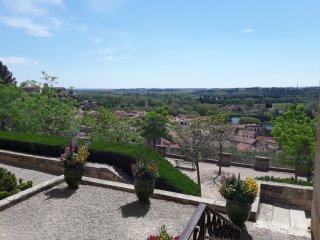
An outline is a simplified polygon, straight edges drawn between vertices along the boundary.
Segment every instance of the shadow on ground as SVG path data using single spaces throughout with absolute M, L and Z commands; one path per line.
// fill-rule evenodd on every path
M 54 198 L 55 199 L 66 199 L 72 196 L 76 191 L 75 189 L 69 189 L 68 187 L 65 187 L 61 188 L 55 188 L 50 190 L 46 192 L 45 193 L 46 197 L 47 196 L 46 200 Z
M 124 218 L 131 217 L 144 217 L 148 212 L 150 207 L 150 203 L 142 203 L 138 201 L 134 201 L 136 202 L 132 202 L 120 207 L 121 212 L 122 210 L 122 215 Z

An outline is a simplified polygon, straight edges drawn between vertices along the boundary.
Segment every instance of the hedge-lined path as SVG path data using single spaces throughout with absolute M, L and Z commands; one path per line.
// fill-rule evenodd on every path
M 42 172 L 41 172 L 34 170 L 17 167 L 0 163 L 0 168 L 4 168 L 11 172 L 15 174 L 18 181 L 21 177 L 23 180 L 24 181 L 29 181 L 29 180 L 33 181 L 33 184 L 34 186 L 40 183 L 44 182 L 53 178 L 57 176 L 55 175 L 50 174 Z
M 81 185 L 77 191 L 70 190 L 66 188 L 66 184 L 62 184 L 40 193 L 1 212 L 0 217 L 0 239 L 13 240 L 21 239 L 25 240 L 42 239 L 75 239 L 79 240 L 83 239 L 138 240 L 145 240 L 149 235 L 158 233 L 161 226 L 165 224 L 170 234 L 178 234 L 182 232 L 195 210 L 195 206 L 185 205 L 173 202 L 155 199 L 151 199 L 151 205 L 142 205 L 138 203 L 135 194 L 122 191 L 118 191 L 106 188 L 85 185 Z

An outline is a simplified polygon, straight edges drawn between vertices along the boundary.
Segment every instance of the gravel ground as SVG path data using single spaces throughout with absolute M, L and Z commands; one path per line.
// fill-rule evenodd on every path
M 84 239 L 88 240 L 95 239 L 124 240 L 128 239 L 137 240 L 144 240 L 151 234 L 158 233 L 160 226 L 165 224 L 170 234 L 177 234 L 181 233 L 195 210 L 195 206 L 183 205 L 161 200 L 151 199 L 151 205 L 141 205 L 136 200 L 136 196 L 130 193 L 92 186 L 81 185 L 77 191 L 67 190 L 65 183 L 41 193 L 16 205 L 1 212 L 0 217 L 0 239 L 13 240 L 64 239 L 62 240 L 71 239 L 77 240 Z
M 54 175 L 37 171 L 33 170 L 16 167 L 0 163 L 0 167 L 3 168 L 7 169 L 9 171 L 13 172 L 16 176 L 17 180 L 21 178 L 25 181 L 31 180 L 32 181 L 34 186 L 40 183 L 44 182 L 53 178 L 57 176 L 55 175 Z

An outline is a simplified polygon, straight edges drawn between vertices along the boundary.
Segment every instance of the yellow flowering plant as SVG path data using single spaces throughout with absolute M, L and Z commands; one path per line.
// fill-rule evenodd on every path
M 234 174 L 231 175 L 223 176 L 221 179 L 221 186 L 219 190 L 220 193 L 225 199 L 239 202 L 240 203 L 253 203 L 254 200 L 258 193 L 259 189 L 259 188 L 258 184 L 256 180 L 248 176 L 245 180 L 241 180 L 240 177 L 236 178 Z
M 72 139 L 68 147 L 65 148 L 64 153 L 60 156 L 60 160 L 63 161 L 63 166 L 68 168 L 78 168 L 83 167 L 89 155 L 89 152 L 87 146 L 83 145 L 80 145 L 78 148 L 76 145 L 76 139 Z

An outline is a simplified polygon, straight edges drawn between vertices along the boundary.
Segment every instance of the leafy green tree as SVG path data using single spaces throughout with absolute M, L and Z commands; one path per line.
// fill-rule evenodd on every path
M 56 135 L 69 136 L 78 131 L 79 125 L 76 116 L 77 111 L 76 106 L 76 102 L 72 99 L 68 97 L 63 97 L 57 94 L 49 85 L 46 94 L 40 93 L 35 94 L 27 93 L 23 93 L 21 89 L 12 84 L 8 84 L 6 85 L 0 84 L 0 125 L 2 130 L 7 130 L 25 132 L 49 135 Z M 35 81 L 30 81 L 36 88 L 41 89 L 41 85 L 37 85 Z
M 245 105 L 250 108 L 254 106 L 255 102 L 256 101 L 252 98 L 246 98 L 245 101 Z
M 260 124 L 261 122 L 260 120 L 254 117 L 253 117 L 244 116 L 240 117 L 239 123 L 242 124 Z
M 14 126 L 14 122 L 17 116 L 17 109 L 13 107 L 14 103 L 20 99 L 22 94 L 22 93 L 15 85 L 11 84 L 0 84 L 0 129 L 3 131 L 8 130 L 12 130 Z
M 141 118 L 141 125 L 140 127 L 141 135 L 148 140 L 152 141 L 153 147 L 155 150 L 156 140 L 161 138 L 162 137 L 166 137 L 168 134 L 167 126 L 168 122 L 167 112 L 164 110 L 158 110 L 156 111 L 158 112 L 154 111 L 149 112 Z
M 13 75 L 8 69 L 6 65 L 4 65 L 0 60 L 0 83 L 5 84 L 10 84 L 8 83 L 16 84 L 16 80 L 13 76 Z
M 180 147 L 181 152 L 185 157 L 188 161 L 194 161 L 196 166 L 197 176 L 197 180 L 200 192 L 201 197 L 201 180 L 200 175 L 199 162 L 201 162 L 203 154 L 208 151 L 208 148 L 210 148 L 210 143 L 212 139 L 212 135 L 210 133 L 211 130 L 209 122 L 204 120 L 199 117 L 195 117 L 186 127 L 182 128 L 178 125 L 175 125 L 175 129 L 177 136 L 174 141 L 177 142 Z
M 118 119 L 112 112 L 105 108 L 101 108 L 95 113 L 87 113 L 84 117 L 82 121 L 82 125 L 86 128 L 86 131 L 93 139 L 111 143 L 141 143 L 142 139 L 137 132 L 133 131 L 132 128 L 133 123 L 128 119 Z
M 297 179 L 298 174 L 298 168 L 303 168 L 308 170 L 310 175 L 312 168 L 315 155 L 316 147 L 316 126 L 315 119 L 311 119 L 307 116 L 303 105 L 289 104 L 288 109 L 284 114 L 276 119 L 273 123 L 273 128 L 272 133 L 276 141 L 278 141 L 284 153 L 283 160 L 288 164 L 295 167 L 295 179 Z

